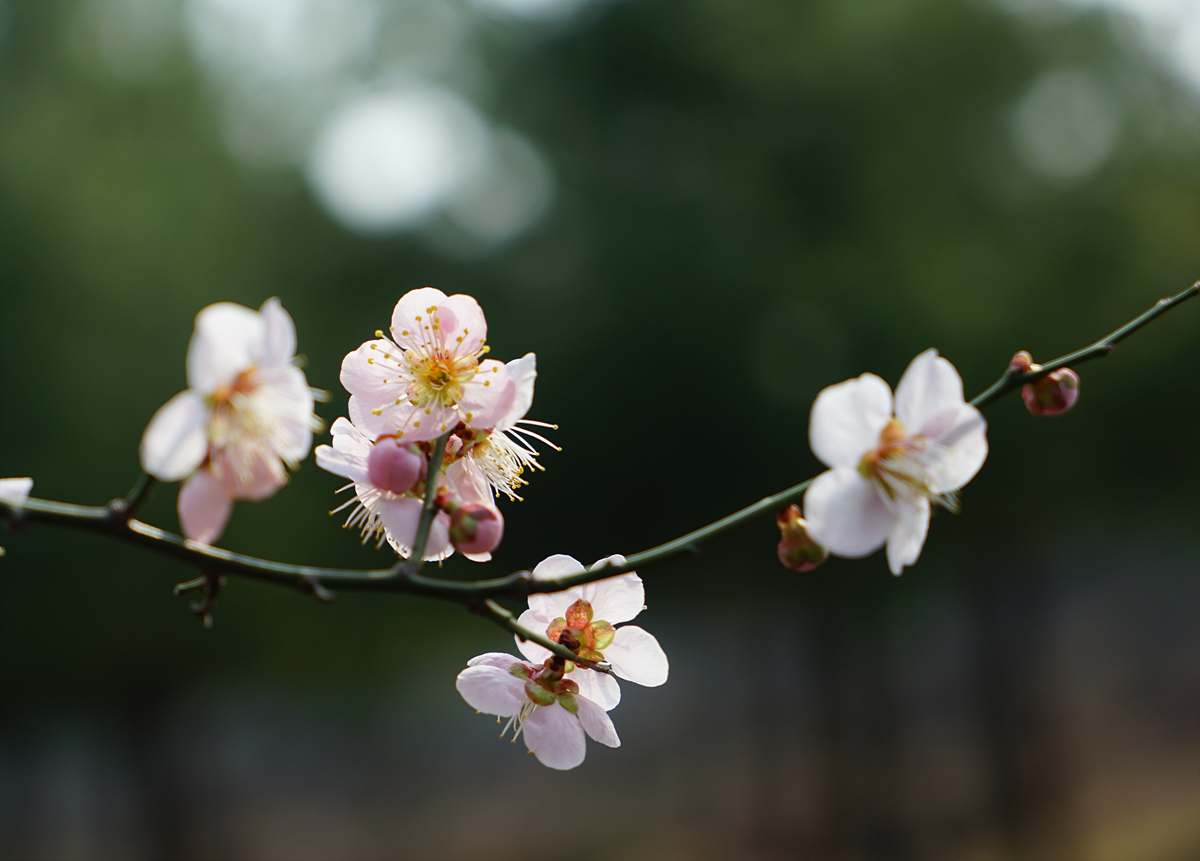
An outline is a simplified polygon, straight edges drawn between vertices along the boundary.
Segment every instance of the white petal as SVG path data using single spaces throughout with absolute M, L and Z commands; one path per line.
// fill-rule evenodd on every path
M 391 320 L 392 338 L 403 347 L 408 348 L 419 347 L 430 342 L 432 335 L 430 307 L 436 309 L 447 297 L 443 292 L 431 286 L 410 291 L 401 297 L 394 309 Z
M 432 440 L 456 426 L 459 420 L 459 416 L 456 407 L 432 404 L 424 408 L 419 408 L 407 403 L 384 409 L 383 416 L 389 428 L 388 433 L 395 433 L 398 438 L 406 443 Z
M 578 717 L 581 725 L 585 732 L 594 740 L 612 748 L 620 747 L 620 741 L 611 720 L 604 709 L 582 696 L 577 696 L 576 700 L 579 706 Z
M 492 504 L 494 497 L 491 487 L 478 464 L 470 457 L 463 457 L 450 465 L 445 472 L 446 481 L 460 499 L 465 502 L 472 501 Z
M 901 574 L 903 568 L 916 562 L 920 554 L 927 534 L 930 517 L 930 507 L 928 498 L 921 496 L 910 499 L 898 499 L 896 505 L 898 517 L 887 541 L 887 557 L 890 570 L 895 575 Z
M 369 484 L 365 459 L 338 451 L 330 446 L 322 445 L 316 448 L 315 456 L 318 467 L 322 469 L 351 480 L 358 484 Z
M 291 463 L 298 463 L 308 456 L 312 441 L 313 396 L 303 371 L 289 363 L 259 372 L 255 377 L 257 387 L 250 397 L 255 409 L 269 424 L 267 431 L 272 448 L 279 457 Z
M 625 626 L 617 629 L 612 643 L 603 652 L 606 659 L 611 663 L 614 670 L 621 678 L 645 686 L 659 686 L 667 682 L 669 670 L 668 659 L 655 637 L 637 626 Z
M 859 377 L 824 389 L 818 394 L 811 411 L 809 431 L 811 448 L 816 457 L 830 467 L 857 467 L 864 454 L 878 447 L 880 433 L 892 417 L 892 400 L 891 391 L 883 380 L 872 374 L 864 374 Z
M 538 564 L 532 571 L 533 579 L 538 580 L 556 579 L 585 572 L 584 566 L 572 557 L 562 554 L 557 554 L 549 557 Z M 562 592 L 552 594 L 535 594 L 528 596 L 528 606 L 537 616 L 545 619 L 546 623 L 562 614 L 561 610 L 570 604 L 575 598 L 563 604 Z
M 572 769 L 583 762 L 586 750 L 585 733 L 578 718 L 556 703 L 549 706 L 538 706 L 526 721 L 523 733 L 528 747 L 544 765 L 559 770 Z
M 939 357 L 935 349 L 929 349 L 920 354 L 912 361 L 902 377 L 896 391 L 896 415 L 903 425 L 907 437 L 922 436 L 936 438 L 948 430 L 964 403 L 962 379 L 949 360 Z
M 357 349 L 347 354 L 342 361 L 339 377 L 344 389 L 365 402 L 367 409 L 393 404 L 396 399 L 404 396 L 406 387 L 394 365 L 399 359 L 400 350 L 388 340 L 379 339 L 365 342 Z
M 636 573 L 628 573 L 586 584 L 579 588 L 581 597 L 592 605 L 595 620 L 602 619 L 614 624 L 631 620 L 644 609 L 645 601 L 643 582 Z
M 458 405 L 458 411 L 461 418 L 468 426 L 475 428 L 495 428 L 511 408 L 515 400 L 516 385 L 509 377 L 505 365 L 495 360 L 484 360 L 473 378 L 463 386 L 463 393 Z
M 350 421 L 359 433 L 360 438 L 364 443 L 371 444 L 381 436 L 395 432 L 385 415 L 377 415 L 372 412 L 373 408 L 369 402 L 352 395 L 348 400 L 347 411 Z
M 523 640 L 513 635 L 518 649 L 531 663 L 540 665 L 548 657 L 552 654 L 548 649 L 532 641 Z M 541 618 L 531 609 L 523 612 L 518 618 L 518 624 L 527 630 L 540 635 L 545 635 L 547 627 L 554 617 Z
M 514 403 L 495 426 L 501 429 L 507 429 L 512 427 L 526 415 L 532 404 L 536 377 L 536 355 L 531 352 L 520 358 L 506 363 L 507 372 L 515 387 Z
M 261 357 L 260 366 L 266 368 L 289 364 L 296 353 L 296 333 L 293 320 L 283 308 L 278 298 L 272 297 L 263 304 L 259 312 L 263 319 L 265 328 L 265 344 Z
M 24 477 L 20 478 L 10 478 L 0 479 L 0 500 L 10 505 L 18 507 L 24 504 L 32 490 L 33 482 L 32 478 Z
M 235 303 L 223 302 L 208 306 L 200 311 L 196 318 L 194 334 L 189 345 L 187 360 L 187 378 L 190 387 L 210 395 L 223 386 L 231 384 L 241 372 L 258 363 L 266 345 L 266 323 L 258 312 Z
M 619 704 L 621 697 L 620 686 L 616 678 L 611 675 L 599 672 L 583 667 L 578 667 L 566 676 L 579 685 L 579 693 L 598 705 L 606 711 L 614 708 Z
M 931 489 L 935 494 L 958 490 L 973 478 L 985 461 L 988 453 L 988 444 L 986 436 L 987 425 L 981 413 L 973 406 L 964 403 L 951 427 L 938 441 L 945 449 Z
M 423 504 L 421 500 L 411 496 L 398 499 L 384 499 L 379 502 L 378 507 L 380 518 L 387 530 L 389 541 L 400 545 L 408 551 L 413 550 Z M 427 539 L 424 557 L 426 561 L 437 561 L 453 553 L 449 539 L 449 518 L 442 512 L 434 516 Z
M 486 321 L 482 310 L 474 298 L 465 294 L 456 294 L 448 297 L 440 303 L 439 314 L 448 312 L 452 319 L 445 319 L 445 343 L 458 355 L 469 355 L 477 353 L 485 340 L 487 333 Z
M 835 555 L 852 558 L 866 556 L 878 549 L 883 544 L 896 521 L 896 515 L 885 505 L 872 483 L 852 469 L 833 469 L 817 477 L 804 496 L 804 514 L 808 524 L 808 534 Z
M 207 426 L 210 413 L 201 394 L 190 389 L 175 396 L 155 413 L 145 431 L 140 446 L 140 458 L 143 469 L 159 480 L 168 482 L 182 479 L 194 472 L 204 460 L 208 452 Z
M 491 666 L 506 670 L 515 664 L 525 664 L 522 660 L 506 653 L 496 652 L 489 652 L 477 656 L 471 659 L 467 662 L 468 666 Z
M 467 703 L 478 711 L 505 717 L 511 716 L 517 713 L 525 696 L 524 689 L 524 680 L 511 674 L 508 670 L 493 666 L 481 665 L 468 667 L 457 676 L 456 687 L 460 694 Z
M 180 490 L 177 500 L 177 509 L 182 532 L 187 538 L 207 544 L 211 544 L 220 538 L 231 514 L 233 502 L 224 485 L 207 469 L 195 471 Z
M 242 470 L 236 469 L 227 450 L 214 454 L 209 467 L 215 476 L 221 481 L 229 495 L 234 499 L 260 501 L 274 495 L 288 480 L 286 471 L 278 459 L 257 453 L 251 458 L 247 472 L 244 465 Z

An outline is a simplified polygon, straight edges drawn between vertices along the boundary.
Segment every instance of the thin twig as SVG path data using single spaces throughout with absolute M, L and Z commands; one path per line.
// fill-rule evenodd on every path
M 607 662 L 599 663 L 582 658 L 563 645 L 521 626 L 511 612 L 491 599 L 487 599 L 480 604 L 471 604 L 471 610 L 490 619 L 523 640 L 534 642 L 566 660 L 587 668 L 610 675 L 615 675 L 611 667 Z

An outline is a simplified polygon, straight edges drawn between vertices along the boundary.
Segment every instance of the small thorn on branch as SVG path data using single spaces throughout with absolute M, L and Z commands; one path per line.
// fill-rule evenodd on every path
M 203 626 L 207 629 L 212 627 L 213 621 L 211 612 L 221 589 L 226 583 L 226 578 L 213 572 L 205 571 L 199 579 L 177 584 L 173 592 L 177 595 L 187 591 L 203 590 L 202 599 L 189 605 L 190 610 L 201 619 Z
M 312 575 L 304 575 L 303 580 L 309 593 L 313 595 L 317 600 L 323 603 L 332 603 L 335 599 L 335 593 L 323 586 L 317 578 Z

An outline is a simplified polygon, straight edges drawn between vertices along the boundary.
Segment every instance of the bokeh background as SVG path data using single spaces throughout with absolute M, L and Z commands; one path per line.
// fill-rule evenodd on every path
M 445 577 L 500 575 L 563 551 L 584 560 L 647 548 L 818 472 L 806 442 L 807 409 L 820 388 L 870 369 L 893 383 L 916 353 L 936 345 L 979 393 L 1022 347 L 1043 360 L 1082 346 L 1200 277 L 1200 6 L 1181 0 L 8 0 L 0 4 L 0 475 L 33 475 L 36 496 L 97 505 L 126 491 L 138 475 L 136 444 L 153 411 L 184 386 L 184 354 L 196 311 L 220 299 L 256 306 L 276 294 L 295 318 L 311 384 L 331 390 L 326 422 L 343 412 L 339 359 L 384 324 L 401 293 L 426 284 L 477 296 L 488 316 L 494 357 L 539 356 L 535 417 L 561 425 L 522 502 L 505 505 L 509 533 L 492 566 L 449 560 Z M 624 686 L 618 751 L 592 744 L 578 771 L 550 773 L 459 700 L 452 679 L 473 654 L 511 647 L 505 634 L 451 605 L 391 596 L 344 594 L 330 607 L 290 592 L 232 579 L 205 631 L 170 588 L 193 570 L 107 539 L 36 526 L 2 535 L 9 554 L 0 562 L 0 854 L 7 859 L 679 859 L 736 858 L 1179 861 L 1200 856 L 1200 303 L 1185 305 L 1082 371 L 1082 401 L 1064 418 L 1032 419 L 1014 395 L 988 409 L 992 454 L 955 515 L 937 516 L 921 561 L 896 580 L 880 555 L 796 575 L 777 565 L 770 518 L 713 541 L 699 556 L 645 571 L 649 609 L 639 618 L 672 655 L 672 680 L 659 690 Z M 287 561 L 369 568 L 391 563 L 328 515 L 341 482 L 308 462 L 273 501 L 238 505 L 222 546 Z M 143 517 L 174 530 L 174 487 L 159 487 Z

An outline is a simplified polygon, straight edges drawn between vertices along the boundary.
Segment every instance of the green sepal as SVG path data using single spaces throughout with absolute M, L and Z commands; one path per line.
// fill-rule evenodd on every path
M 529 672 L 527 668 L 520 664 L 513 664 L 508 669 L 509 673 L 517 677 L 529 680 Z
M 564 693 L 556 696 L 558 703 L 566 710 L 573 715 L 578 713 L 579 705 L 575 697 L 571 694 Z
M 592 634 L 594 642 L 592 648 L 596 651 L 601 651 L 609 646 L 612 642 L 615 636 L 615 628 L 608 622 L 604 620 L 597 620 L 591 623 Z
M 533 682 L 528 682 L 525 687 L 526 695 L 536 704 L 542 706 L 547 706 L 553 704 L 556 700 L 556 695 L 545 689 Z

